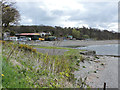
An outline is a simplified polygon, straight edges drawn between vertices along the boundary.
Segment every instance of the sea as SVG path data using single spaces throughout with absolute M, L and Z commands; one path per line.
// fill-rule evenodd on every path
M 99 55 L 107 55 L 120 56 L 120 44 L 109 44 L 105 45 L 94 45 L 83 47 L 78 47 L 75 49 L 89 50 L 96 51 L 96 54 Z

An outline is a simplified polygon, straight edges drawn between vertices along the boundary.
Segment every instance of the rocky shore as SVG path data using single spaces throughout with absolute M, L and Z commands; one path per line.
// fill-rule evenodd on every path
M 106 88 L 118 88 L 118 59 L 117 57 L 103 56 L 89 56 L 84 55 L 85 59 L 84 62 L 80 62 L 79 71 L 75 71 L 74 74 L 77 79 L 81 78 L 84 79 L 86 78 L 85 82 L 92 88 L 103 88 L 105 82 L 106 84 Z
M 84 79 L 86 78 L 85 82 L 91 87 L 94 88 L 103 88 L 104 83 L 106 83 L 106 88 L 118 88 L 118 59 L 119 59 L 118 57 L 110 56 L 96 56 L 94 52 L 91 52 L 94 54 L 86 54 L 86 52 L 84 52 L 84 56 L 85 58 L 84 62 L 80 62 L 79 71 L 75 71 L 74 74 L 77 79 L 81 78 Z M 116 40 L 108 40 L 92 41 L 85 41 L 77 40 L 73 41 L 69 40 L 67 41 L 47 41 L 35 43 L 36 45 L 47 46 L 55 46 L 66 47 L 71 46 L 69 47 L 74 46 L 74 47 L 78 46 L 82 46 L 97 45 L 114 44 L 118 44 L 118 41 Z M 58 52 L 62 54 L 62 53 L 66 51 L 64 50 L 57 50 L 56 48 L 55 52 Z M 52 50 L 48 50 L 49 54 L 51 51 Z M 40 50 L 43 50 L 45 52 L 47 51 L 42 49 Z
M 78 69 L 80 70 L 74 72 L 74 74 L 77 79 L 77 80 L 81 78 L 84 80 L 86 77 L 85 83 L 91 87 L 92 88 L 103 88 L 104 83 L 106 83 L 106 88 L 118 88 L 118 57 L 110 56 L 101 56 L 95 55 L 95 52 L 93 51 L 84 51 L 79 53 L 84 56 L 84 61 L 80 62 L 80 64 L 78 65 L 80 65 Z M 47 52 L 48 52 L 49 55 L 64 55 L 62 54 L 68 50 L 60 49 L 46 49 L 38 48 L 37 50 L 44 53 Z

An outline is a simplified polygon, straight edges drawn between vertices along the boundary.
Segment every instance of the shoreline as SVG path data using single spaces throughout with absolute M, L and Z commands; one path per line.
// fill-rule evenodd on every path
M 32 44 L 32 43 L 30 44 L 37 46 L 35 45 L 46 47 L 62 47 L 71 48 L 75 49 L 76 47 L 80 47 L 92 45 L 101 45 L 114 44 L 118 44 L 118 40 L 104 40 L 94 41 L 90 41 L 76 40 L 75 41 L 71 40 L 66 40 L 68 41 L 48 41 L 36 42 Z M 39 51 L 46 52 L 50 53 L 52 51 L 50 49 L 46 49 L 48 50 L 44 49 L 40 50 L 40 49 L 39 47 Z M 99 55 L 95 54 L 98 56 L 109 56 L 116 57 L 120 57 L 119 55 Z M 59 52 L 58 51 L 60 52 L 61 51 L 63 52 L 62 53 L 64 52 L 62 51 L 65 51 L 65 50 L 55 50 L 55 52 Z
M 61 41 L 35 41 L 23 42 L 19 42 L 22 43 L 20 44 L 25 43 L 29 45 L 35 45 L 46 46 L 50 46 L 63 47 L 74 47 L 79 46 L 79 47 L 83 46 L 96 45 L 100 45 L 113 44 L 118 44 L 119 40 L 93 40 L 89 41 L 83 40 L 65 40 Z
M 87 61 L 87 58 L 86 58 L 84 63 L 80 62 L 80 64 L 79 71 L 75 71 L 74 74 L 77 79 L 79 79 L 79 77 L 83 78 L 84 80 L 85 76 L 87 77 L 86 82 L 91 88 L 103 88 L 103 85 L 105 81 L 107 85 L 106 89 L 107 88 L 118 88 L 118 59 L 119 57 L 104 55 L 95 55 L 100 58 L 95 58 L 94 56 L 88 55 L 84 55 L 82 56 L 89 57 L 90 57 L 90 61 Z M 107 40 L 91 41 L 75 40 L 76 41 L 70 40 L 66 40 L 68 41 L 45 41 L 34 43 L 36 45 L 44 46 L 48 47 L 52 46 L 53 47 L 58 47 L 75 46 L 81 46 L 98 45 L 115 44 L 118 44 L 119 41 L 117 40 Z M 112 83 L 113 82 L 115 83 Z

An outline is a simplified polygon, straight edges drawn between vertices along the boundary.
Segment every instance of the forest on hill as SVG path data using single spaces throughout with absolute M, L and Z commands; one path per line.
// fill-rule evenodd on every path
M 63 37 L 68 37 L 66 36 L 71 35 L 75 38 L 79 40 L 85 39 L 90 38 L 88 39 L 101 40 L 109 40 L 116 39 L 120 39 L 118 36 L 119 33 L 111 31 L 106 30 L 102 30 L 94 28 L 88 28 L 83 26 L 82 28 L 74 27 L 75 28 L 67 27 L 63 27 L 65 28 L 58 26 L 53 27 L 51 26 L 10 26 L 8 29 L 8 31 L 10 31 L 12 36 L 13 35 L 16 33 L 32 33 L 45 32 L 49 32 L 54 36 L 58 37 L 62 36 Z

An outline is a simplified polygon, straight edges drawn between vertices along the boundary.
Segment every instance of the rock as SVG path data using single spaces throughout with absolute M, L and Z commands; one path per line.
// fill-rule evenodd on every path
M 99 63 L 101 61 L 95 60 L 94 61 L 94 62 Z
M 96 55 L 96 52 L 94 51 L 83 51 L 81 52 L 80 53 L 80 54 L 87 55 Z

